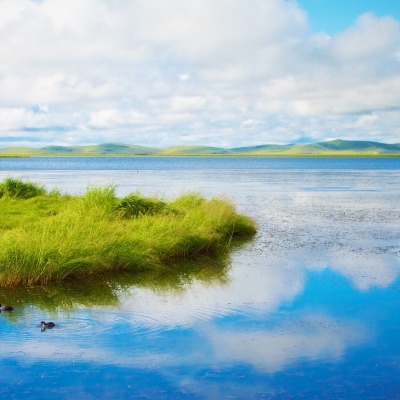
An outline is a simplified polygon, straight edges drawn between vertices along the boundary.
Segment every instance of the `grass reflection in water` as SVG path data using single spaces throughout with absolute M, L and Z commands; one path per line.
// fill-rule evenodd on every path
M 21 287 L 1 289 L 1 298 L 3 302 L 14 306 L 14 312 L 3 313 L 8 318 L 18 320 L 24 313 L 25 308 L 33 306 L 47 312 L 68 311 L 79 307 L 112 306 L 119 307 L 119 298 L 124 292 L 136 287 L 148 289 L 155 292 L 172 291 L 177 292 L 184 291 L 189 284 L 195 281 L 199 281 L 204 285 L 217 283 L 222 285 L 227 282 L 227 271 L 229 267 L 229 258 L 226 254 L 213 258 L 204 256 L 194 261 L 184 261 L 164 266 L 164 269 L 139 272 L 129 272 L 109 273 L 87 279 L 71 279 L 61 282 L 57 282 L 44 286 L 25 288 Z M 242 243 L 238 242 L 234 244 L 238 246 Z

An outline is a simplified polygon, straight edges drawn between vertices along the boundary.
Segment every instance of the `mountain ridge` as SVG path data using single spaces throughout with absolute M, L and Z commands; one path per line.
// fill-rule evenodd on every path
M 23 156 L 66 155 L 75 155 L 79 156 L 90 155 L 284 155 L 290 156 L 341 155 L 400 155 L 400 143 L 392 144 L 370 141 L 356 141 L 337 139 L 335 140 L 305 144 L 292 144 L 282 145 L 270 144 L 251 146 L 227 148 L 208 146 L 190 146 L 186 145 L 172 146 L 164 148 L 150 147 L 118 143 L 107 143 L 95 145 L 83 146 L 46 146 L 41 148 L 19 147 L 12 147 L 0 149 L 0 156 L 8 156 L 12 155 Z

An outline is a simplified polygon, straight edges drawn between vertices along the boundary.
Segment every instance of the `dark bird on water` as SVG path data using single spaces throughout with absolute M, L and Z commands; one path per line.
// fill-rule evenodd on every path
M 6 305 L 1 305 L 0 303 L 0 311 L 12 311 L 13 309 L 13 307 Z
M 50 329 L 54 327 L 55 325 L 53 322 L 49 322 L 47 323 L 43 321 L 41 321 L 41 330 L 44 331 L 46 329 Z

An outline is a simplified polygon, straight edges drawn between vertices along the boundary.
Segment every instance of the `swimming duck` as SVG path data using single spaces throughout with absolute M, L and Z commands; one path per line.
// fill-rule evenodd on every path
M 50 328 L 50 329 L 54 327 L 56 325 L 52 322 L 49 322 L 47 323 L 43 321 L 41 321 L 41 330 L 44 331 L 46 329 Z
M 13 307 L 6 305 L 1 305 L 0 303 L 0 311 L 12 311 L 13 309 Z

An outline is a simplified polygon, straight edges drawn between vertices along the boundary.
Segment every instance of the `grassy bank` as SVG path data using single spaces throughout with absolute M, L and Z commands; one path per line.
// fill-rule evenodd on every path
M 112 271 L 126 270 L 137 271 L 171 268 L 171 261 L 194 258 L 202 254 L 212 255 L 227 251 L 233 237 L 250 237 L 255 234 L 254 222 L 245 216 L 236 213 L 234 206 L 228 201 L 221 199 L 207 200 L 196 194 L 188 194 L 169 202 L 154 198 L 145 198 L 135 193 L 120 199 L 115 196 L 115 187 L 89 188 L 83 196 L 68 196 L 55 192 L 48 192 L 42 187 L 12 179 L 8 179 L 0 183 L 0 287 L 45 285 L 50 282 L 73 278 L 80 278 Z

